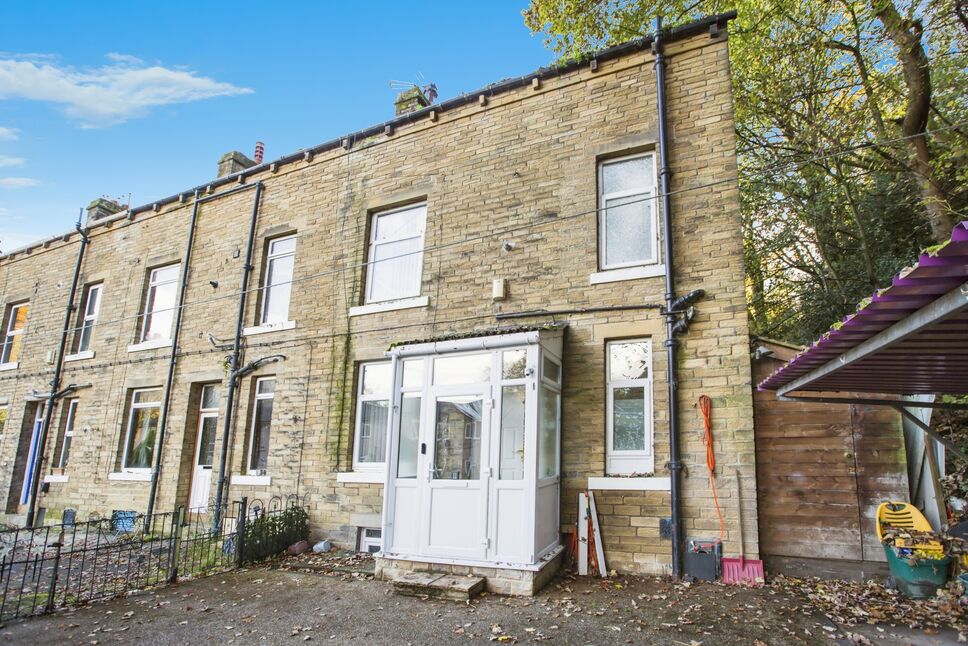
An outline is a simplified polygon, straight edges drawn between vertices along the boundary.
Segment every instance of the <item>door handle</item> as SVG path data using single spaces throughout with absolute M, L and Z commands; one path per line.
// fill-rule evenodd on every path
M 426 443 L 421 443 L 420 448 L 420 452 L 422 455 L 426 455 Z

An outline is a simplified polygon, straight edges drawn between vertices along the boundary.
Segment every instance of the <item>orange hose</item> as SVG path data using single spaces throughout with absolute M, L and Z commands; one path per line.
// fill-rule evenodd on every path
M 703 438 L 703 442 L 706 448 L 706 460 L 715 507 L 719 521 L 720 540 L 725 540 L 725 522 L 718 498 L 714 473 L 715 469 L 715 458 L 712 431 L 711 430 L 711 399 L 705 395 L 699 397 L 699 407 L 704 420 L 705 432 Z

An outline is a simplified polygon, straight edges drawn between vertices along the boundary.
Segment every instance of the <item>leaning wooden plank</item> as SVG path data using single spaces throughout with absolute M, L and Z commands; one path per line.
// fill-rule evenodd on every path
M 589 490 L 588 494 L 589 504 L 589 511 L 593 526 L 593 536 L 595 544 L 595 552 L 597 556 L 598 563 L 598 567 L 601 577 L 606 578 L 608 574 L 605 560 L 604 549 L 593 491 Z
M 578 571 L 579 575 L 588 575 L 588 500 L 585 492 L 579 493 L 577 530 L 578 532 Z

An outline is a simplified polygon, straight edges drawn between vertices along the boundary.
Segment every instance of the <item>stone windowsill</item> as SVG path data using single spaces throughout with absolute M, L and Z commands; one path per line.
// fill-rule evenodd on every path
M 231 478 L 231 484 L 234 485 L 261 486 L 268 486 L 271 482 L 271 476 L 267 475 L 253 475 L 233 474 Z
M 285 321 L 281 322 L 264 324 L 256 326 L 246 327 L 243 330 L 243 336 L 249 336 L 273 332 L 293 329 L 297 326 L 295 321 Z
M 93 359 L 95 356 L 95 351 L 84 351 L 67 355 L 63 358 L 65 362 L 69 362 L 89 359 Z
M 127 346 L 127 352 L 129 353 L 149 350 L 167 347 L 171 347 L 172 343 L 172 339 L 157 339 L 142 342 Z
M 588 477 L 587 489 L 596 490 L 641 491 L 671 491 L 671 477 L 634 477 L 606 476 L 604 477 Z
M 383 312 L 414 308 L 427 307 L 429 304 L 429 296 L 419 296 L 417 297 L 367 304 L 360 306 L 351 307 L 348 315 L 352 317 Z
M 606 270 L 591 274 L 589 280 L 591 285 L 656 277 L 665 275 L 665 264 L 654 264 L 649 265 Z
M 140 471 L 131 471 L 113 472 L 108 474 L 108 480 L 113 481 L 123 481 L 146 482 L 150 482 L 151 478 L 150 470 L 146 470 Z
M 65 474 L 47 474 L 44 478 L 44 483 L 65 483 L 69 481 L 69 476 Z
M 382 471 L 354 471 L 352 472 L 337 472 L 337 483 L 363 483 L 384 484 L 385 473 Z
M 4 371 L 15 370 L 19 367 L 19 362 L 9 362 L 0 364 L 0 371 Z

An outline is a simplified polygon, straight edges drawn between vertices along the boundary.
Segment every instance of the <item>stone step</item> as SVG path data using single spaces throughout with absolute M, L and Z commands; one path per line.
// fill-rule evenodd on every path
M 464 576 L 435 572 L 407 572 L 392 581 L 393 588 L 399 594 L 418 597 L 428 597 L 464 601 L 474 598 L 484 590 L 486 579 L 482 577 Z

